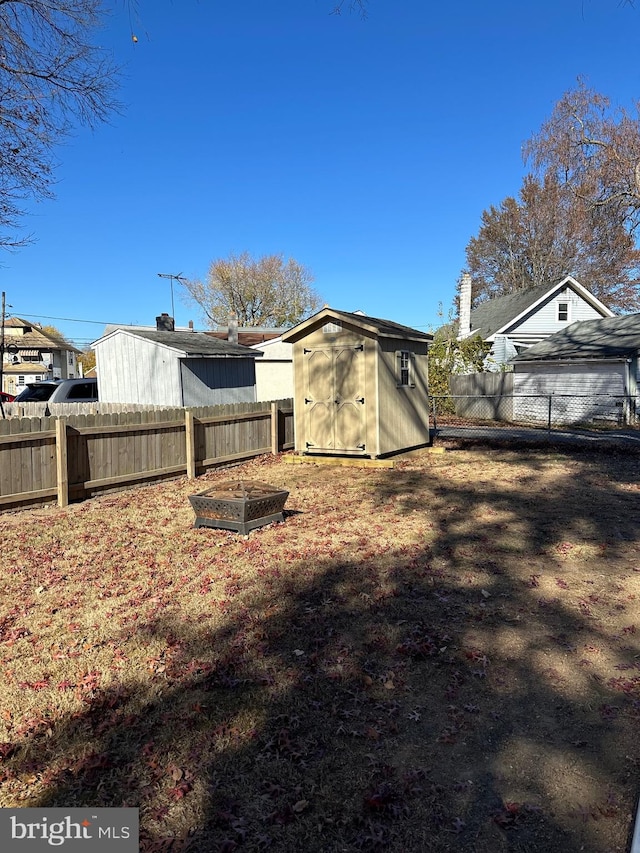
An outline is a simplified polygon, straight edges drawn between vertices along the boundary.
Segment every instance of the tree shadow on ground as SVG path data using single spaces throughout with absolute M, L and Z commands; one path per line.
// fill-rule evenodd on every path
M 90 683 L 84 691 L 84 709 L 51 726 L 41 720 L 23 741 L 4 746 L 3 784 L 32 775 L 42 781 L 41 793 L 24 805 L 138 806 L 141 811 L 141 850 L 237 851 L 465 851 L 483 853 L 506 851 L 623 851 L 627 845 L 639 753 L 634 733 L 640 716 L 635 615 L 627 580 L 637 556 L 640 526 L 635 495 L 620 486 L 637 481 L 638 461 L 566 455 L 567 471 L 549 474 L 547 454 L 541 452 L 519 467 L 518 456 L 504 460 L 502 479 L 456 478 L 424 463 L 378 474 L 368 493 L 371 525 L 394 525 L 416 524 L 414 543 L 368 549 L 366 531 L 360 531 L 360 555 L 353 558 L 353 536 L 327 533 L 325 553 L 288 563 L 259 549 L 270 533 L 257 530 L 247 542 L 262 556 L 253 588 L 228 592 L 223 625 L 186 624 L 178 610 L 120 629 L 120 641 L 161 646 L 144 680 L 123 677 L 117 688 L 101 690 Z M 580 577 L 574 567 L 585 565 L 584 548 L 593 549 L 593 570 Z M 286 524 L 304 524 L 304 511 Z

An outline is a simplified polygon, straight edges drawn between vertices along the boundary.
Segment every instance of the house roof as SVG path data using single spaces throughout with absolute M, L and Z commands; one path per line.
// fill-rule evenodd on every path
M 247 347 L 262 343 L 278 337 L 290 327 L 277 328 L 273 327 L 238 327 L 237 331 L 239 344 Z M 117 330 L 136 332 L 142 331 L 146 332 L 157 331 L 157 326 L 141 325 L 110 324 L 105 327 L 102 338 Z M 206 330 L 201 333 L 221 340 L 229 340 L 229 327 L 219 327 L 212 330 Z M 176 332 L 186 332 L 193 334 L 193 328 L 176 328 Z
M 576 322 L 529 348 L 511 360 L 513 362 L 572 360 L 584 360 L 624 358 L 635 356 L 640 350 L 640 313 L 618 317 L 611 317 Z
M 22 362 L 18 364 L 8 363 L 3 364 L 2 372 L 6 375 L 12 374 L 19 375 L 44 375 L 49 373 L 48 368 L 41 363 L 27 362 Z
M 519 291 L 483 302 L 471 311 L 471 327 L 470 336 L 479 334 L 483 340 L 490 340 L 493 336 L 504 332 L 539 305 L 552 298 L 559 292 L 567 287 L 571 288 L 600 312 L 605 317 L 610 317 L 614 314 L 588 290 L 571 276 L 567 276 L 552 287 L 545 284 Z
M 123 329 L 116 329 L 111 335 L 107 335 L 95 342 L 94 347 L 107 337 L 119 334 L 129 335 L 142 338 L 178 351 L 192 357 L 249 357 L 253 358 L 262 356 L 260 351 L 214 338 L 204 333 L 187 331 L 162 331 Z
M 427 342 L 433 340 L 433 335 L 387 320 L 372 317 L 356 312 L 347 312 L 327 307 L 321 310 L 282 335 L 283 342 L 292 342 L 304 336 L 307 330 L 321 322 L 333 319 L 341 320 L 350 324 L 367 330 L 379 336 L 407 340 L 422 341 Z
M 251 347 L 280 337 L 282 333 L 289 330 L 284 328 L 248 328 L 238 328 L 238 343 L 245 346 Z M 222 340 L 228 340 L 229 330 L 225 330 L 207 331 L 203 334 Z
M 80 353 L 81 351 L 68 342 L 63 342 L 49 335 L 37 326 L 19 317 L 10 317 L 5 319 L 5 348 L 9 346 L 16 346 L 20 352 L 40 350 L 50 351 L 55 350 Z M 29 330 L 20 335 L 13 334 L 8 330 L 21 328 Z

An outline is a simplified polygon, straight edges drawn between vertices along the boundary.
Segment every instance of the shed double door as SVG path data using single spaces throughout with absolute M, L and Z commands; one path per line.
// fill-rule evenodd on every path
M 307 452 L 336 452 L 358 454 L 366 453 L 366 403 L 364 391 L 364 347 L 360 346 L 340 346 L 303 350 L 305 394 L 304 399 L 306 435 L 305 444 Z

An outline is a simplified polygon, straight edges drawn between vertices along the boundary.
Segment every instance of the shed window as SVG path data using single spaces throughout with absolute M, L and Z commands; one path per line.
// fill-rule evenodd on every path
M 559 322 L 565 322 L 569 320 L 569 303 L 565 301 L 557 303 L 557 318 Z
M 334 334 L 342 332 L 342 324 L 338 320 L 333 322 L 328 322 L 322 326 L 322 330 L 324 334 Z
M 412 385 L 411 366 L 411 353 L 408 351 L 400 351 L 398 354 L 398 386 L 408 386 Z

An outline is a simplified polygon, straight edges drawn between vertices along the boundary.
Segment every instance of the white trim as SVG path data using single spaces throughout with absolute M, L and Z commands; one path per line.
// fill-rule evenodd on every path
M 568 365 L 576 366 L 584 364 L 598 364 L 629 363 L 632 359 L 620 356 L 609 358 L 602 357 L 600 358 L 574 358 L 568 357 L 563 359 L 559 358 L 551 359 L 552 358 L 540 359 L 523 359 L 513 360 L 510 362 L 515 370 L 520 365 L 538 365 L 542 366 L 557 365 L 565 367 Z
M 556 299 L 556 322 L 571 324 L 572 320 L 571 315 L 571 307 L 572 307 L 570 298 L 559 295 Z M 562 305 L 566 306 L 566 318 L 562 319 L 560 316 L 560 306 Z
M 490 336 L 485 340 L 492 343 L 496 335 L 501 334 L 506 334 L 505 330 L 511 327 L 530 313 L 542 303 L 550 298 L 555 293 L 568 286 L 571 288 L 594 308 L 601 313 L 603 317 L 615 317 L 614 313 L 601 302 L 589 291 L 571 276 L 566 276 L 562 281 L 550 288 L 547 292 L 518 315 L 510 320 L 502 327 L 498 329 Z

